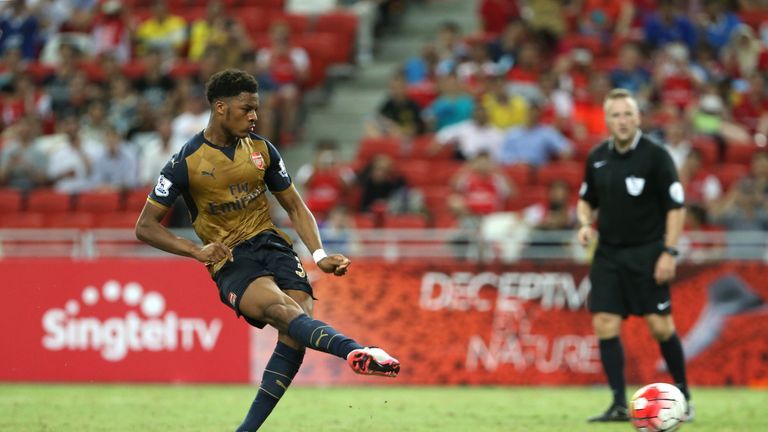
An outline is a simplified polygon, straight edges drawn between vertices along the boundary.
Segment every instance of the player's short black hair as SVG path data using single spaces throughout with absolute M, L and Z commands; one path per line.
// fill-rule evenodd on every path
M 242 70 L 234 69 L 227 69 L 213 74 L 206 84 L 206 97 L 209 103 L 213 103 L 217 99 L 238 96 L 241 92 L 252 93 L 258 93 L 258 82 L 252 75 Z

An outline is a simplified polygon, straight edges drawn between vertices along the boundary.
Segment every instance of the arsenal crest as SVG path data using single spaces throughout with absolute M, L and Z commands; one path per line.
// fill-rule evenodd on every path
M 251 157 L 252 161 L 258 169 L 263 170 L 264 170 L 264 161 L 262 156 L 260 152 L 255 152 L 251 154 Z

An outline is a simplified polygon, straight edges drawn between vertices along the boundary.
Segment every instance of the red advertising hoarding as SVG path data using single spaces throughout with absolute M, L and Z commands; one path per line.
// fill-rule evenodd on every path
M 218 299 L 218 293 L 205 268 L 191 260 L 143 260 L 139 259 L 82 261 L 63 259 L 0 259 L 0 272 L 3 276 L 3 301 L 0 305 L 0 322 L 3 330 L 0 334 L 0 380 L 47 381 L 122 381 L 241 382 L 249 380 L 248 330 Z
M 586 302 L 590 287 L 587 265 L 551 263 L 480 266 L 466 263 L 384 262 L 358 260 L 346 277 L 338 278 L 311 270 L 317 301 L 315 315 L 363 344 L 381 346 L 401 360 L 404 369 L 396 381 L 355 376 L 341 359 L 310 351 L 297 378 L 297 384 L 453 384 L 552 385 L 604 383 Z M 1 334 L 0 380 L 105 381 L 257 382 L 275 344 L 275 331 L 253 331 L 218 300 L 218 292 L 203 267 L 193 261 L 173 258 L 165 260 L 113 259 L 84 262 L 42 259 L 0 261 L 5 296 L 0 309 Z M 675 320 L 687 354 L 690 380 L 695 384 L 720 385 L 768 385 L 768 306 L 768 286 L 760 281 L 767 267 L 759 263 L 722 263 L 710 266 L 680 266 L 672 295 Z M 630 318 L 622 329 L 629 383 L 667 381 L 657 343 L 652 340 L 642 319 Z

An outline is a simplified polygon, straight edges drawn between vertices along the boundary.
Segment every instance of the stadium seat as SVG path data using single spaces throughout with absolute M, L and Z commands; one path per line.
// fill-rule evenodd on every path
M 431 104 L 436 99 L 439 94 L 436 84 L 430 81 L 417 84 L 409 85 L 407 89 L 407 94 L 409 98 L 414 100 L 421 108 L 425 108 Z
M 410 148 L 408 153 L 412 158 L 417 159 L 433 160 L 436 159 L 453 159 L 453 151 L 450 147 L 442 148 L 437 154 L 431 154 L 430 149 L 434 142 L 434 134 L 422 134 L 413 138 L 410 144 Z
M 124 207 L 125 211 L 131 211 L 140 212 L 143 208 L 147 200 L 149 190 L 141 188 L 137 189 L 131 190 L 126 193 Z
M 94 226 L 95 222 L 95 218 L 91 213 L 83 212 L 69 212 L 67 213 L 54 213 L 46 214 L 44 220 L 44 226 L 50 228 L 67 228 L 88 229 Z
M 293 14 L 273 13 L 269 15 L 269 25 L 270 27 L 276 23 L 283 22 L 288 25 L 292 36 L 300 35 L 309 31 L 311 22 L 311 16 L 299 14 Z
M 33 212 L 42 212 L 46 213 L 55 212 L 65 212 L 71 210 L 72 206 L 72 195 L 57 192 L 51 189 L 39 189 L 31 191 L 27 200 L 26 210 Z
M 459 223 L 458 219 L 452 215 L 444 212 L 442 212 L 434 215 L 432 222 L 432 226 L 439 229 L 456 228 L 458 227 Z
M 574 141 L 573 143 L 574 151 L 573 156 L 573 160 L 581 162 L 586 161 L 587 157 L 594 147 L 598 145 L 599 140 L 595 140 L 585 139 L 586 140 Z
M 570 161 L 555 162 L 539 167 L 536 172 L 536 179 L 538 184 L 544 186 L 548 186 L 553 182 L 557 180 L 562 180 L 566 182 L 572 191 L 578 190 L 580 185 L 583 180 L 585 168 L 581 163 Z
M 82 193 L 76 198 L 75 205 L 75 210 L 96 213 L 102 213 L 115 212 L 120 209 L 121 201 L 121 194 L 118 192 L 92 192 L 88 193 Z
M 146 72 L 146 65 L 142 62 L 137 60 L 133 60 L 122 66 L 122 71 L 125 77 L 129 80 L 136 80 L 142 77 Z
M 727 145 L 725 160 L 726 163 L 733 163 L 749 165 L 751 161 L 753 154 L 759 149 L 753 145 Z
M 22 200 L 23 196 L 20 190 L 16 189 L 8 188 L 2 188 L 0 191 L 0 213 L 4 213 L 17 212 L 22 210 Z
M 712 171 L 720 181 L 723 189 L 723 191 L 728 191 L 735 182 L 744 177 L 749 173 L 749 168 L 744 164 L 727 163 L 718 165 L 717 168 Z
M 402 215 L 386 215 L 383 221 L 383 228 L 398 228 L 419 229 L 423 229 L 427 227 L 427 219 L 422 215 L 414 215 L 404 214 Z
M 416 187 L 420 187 L 426 184 L 429 184 L 428 178 L 430 177 L 430 163 L 423 160 L 411 160 L 405 159 L 397 163 L 397 170 L 404 176 L 407 181 L 409 186 Z
M 503 167 L 503 172 L 507 177 L 518 189 L 526 186 L 532 183 L 533 179 L 533 173 L 529 165 L 523 164 L 517 164 Z
M 373 214 L 367 213 L 358 213 L 353 216 L 354 220 L 354 224 L 357 229 L 369 229 L 376 228 L 377 223 L 376 219 Z
M 336 54 L 331 58 L 337 63 L 349 62 L 353 57 L 353 50 L 355 42 L 357 29 L 357 16 L 351 13 L 343 12 L 331 12 L 318 16 L 313 27 L 313 33 L 318 32 L 327 32 L 339 35 L 338 44 L 332 53 Z
M 266 35 L 269 29 L 271 12 L 269 10 L 259 7 L 250 6 L 246 7 L 237 8 L 237 11 L 234 15 L 240 20 L 246 31 L 252 38 L 256 35 Z M 256 45 L 258 49 L 263 45 Z
M 134 228 L 136 224 L 139 214 L 138 212 L 128 211 L 121 212 L 105 213 L 96 215 L 96 220 L 95 227 L 102 228 Z
M 454 160 L 446 160 L 442 161 L 438 160 L 439 161 L 433 161 L 430 165 L 430 170 L 429 174 L 423 183 L 426 185 L 435 186 L 450 186 L 452 180 L 455 175 L 462 167 L 462 162 Z
M 517 211 L 525 208 L 531 205 L 541 202 L 546 202 L 548 195 L 548 189 L 546 186 L 538 185 L 532 185 L 524 188 L 520 188 L 517 195 L 509 199 L 506 204 L 505 209 L 509 211 Z
M 452 189 L 449 187 L 444 185 L 442 186 L 435 186 L 424 188 L 422 190 L 425 204 L 432 215 L 437 215 L 449 212 L 447 204 L 448 198 L 452 193 Z
M 174 78 L 190 77 L 196 74 L 200 71 L 200 65 L 199 63 L 184 61 L 176 61 L 169 71 L 169 75 Z
M 44 217 L 42 213 L 32 212 L 15 212 L 13 213 L 4 213 L 0 214 L 0 228 L 42 228 L 44 225 Z
M 79 63 L 79 68 L 86 76 L 89 81 L 94 82 L 102 83 L 106 81 L 106 75 L 100 63 L 97 61 L 86 60 Z
M 692 141 L 692 147 L 696 149 L 701 153 L 703 165 L 708 166 L 715 164 L 718 160 L 718 149 L 717 144 L 713 138 L 709 136 L 697 136 Z
M 383 137 L 381 138 L 364 138 L 360 143 L 358 147 L 358 153 L 356 159 L 363 164 L 367 163 L 375 154 L 386 154 L 396 159 L 401 155 L 401 141 L 397 138 Z

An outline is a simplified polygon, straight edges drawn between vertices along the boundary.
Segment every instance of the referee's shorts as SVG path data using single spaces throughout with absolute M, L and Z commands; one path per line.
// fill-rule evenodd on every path
M 625 318 L 630 315 L 641 316 L 651 314 L 668 315 L 672 310 L 669 283 L 657 284 L 654 279 L 655 265 L 664 248 L 662 241 L 640 245 L 621 247 L 601 244 L 597 247 L 590 272 L 591 290 L 588 300 L 589 312 L 606 312 L 620 315 Z

